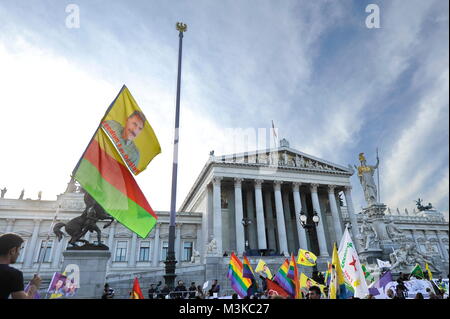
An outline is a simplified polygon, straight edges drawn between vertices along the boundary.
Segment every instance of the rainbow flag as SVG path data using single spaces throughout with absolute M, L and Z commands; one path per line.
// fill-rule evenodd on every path
M 230 259 L 229 268 L 227 276 L 231 282 L 231 286 L 236 293 L 242 298 L 247 296 L 248 290 L 252 283 L 250 279 L 243 277 L 243 264 L 236 255 L 235 255 L 233 251 Z
M 243 277 L 246 278 L 253 280 L 255 280 L 254 272 L 248 259 L 244 254 L 243 258 L 244 262 L 243 263 Z
M 346 284 L 344 275 L 341 267 L 337 249 L 336 242 L 333 247 L 332 262 L 331 276 L 331 280 L 329 288 L 329 299 L 347 299 L 353 296 L 354 293 L 351 287 Z
M 302 299 L 302 294 L 300 288 L 300 283 L 298 269 L 297 264 L 296 262 L 293 254 L 291 254 L 291 258 L 288 272 L 287 277 L 293 281 L 295 290 L 295 296 L 294 294 L 295 299 Z
M 284 263 L 283 263 L 274 277 L 274 280 L 287 292 L 293 297 L 295 297 L 296 293 L 296 289 L 293 280 L 288 277 L 289 270 L 290 266 L 290 262 L 289 259 L 285 259 Z
M 105 211 L 126 227 L 144 239 L 155 225 L 158 217 L 150 206 L 131 173 L 129 165 L 125 163 L 122 157 L 127 155 L 121 155 L 103 128 L 99 128 L 95 134 L 79 162 L 74 170 L 73 175 L 86 192 L 90 194 Z M 111 110 L 116 111 L 128 107 L 126 114 L 133 112 L 134 108 L 130 109 L 130 105 L 134 105 L 130 99 L 131 95 L 125 85 L 105 116 L 111 119 Z M 135 173 L 144 169 L 143 159 L 154 155 L 155 142 L 159 147 L 157 140 L 150 135 L 144 144 L 140 144 L 140 157 L 142 162 L 136 166 Z M 145 120 L 143 132 L 139 133 L 137 128 L 132 135 L 146 138 L 145 127 L 150 126 Z M 131 113 L 129 117 L 133 121 L 139 122 L 138 116 Z M 136 145 L 130 141 L 129 148 L 134 149 L 130 145 Z
M 325 281 L 326 286 L 329 286 L 330 284 L 331 276 L 332 264 L 329 262 L 327 262 L 327 271 L 325 273 L 325 277 L 324 275 Z

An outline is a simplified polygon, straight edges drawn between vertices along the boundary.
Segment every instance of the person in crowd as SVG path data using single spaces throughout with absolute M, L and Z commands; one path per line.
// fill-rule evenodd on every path
M 232 299 L 238 299 L 238 295 L 235 293 L 232 294 Z
M 397 299 L 395 295 L 393 290 L 392 289 L 388 289 L 386 293 L 387 297 L 390 299 Z
M 307 299 L 321 299 L 321 292 L 319 287 L 317 286 L 312 286 L 309 288 L 308 297 Z
M 439 299 L 437 295 L 429 288 L 426 288 L 426 291 L 429 295 L 429 299 Z
M 158 299 L 166 299 L 167 295 L 168 297 L 170 293 L 171 292 L 169 287 L 167 286 L 169 285 L 164 285 L 164 287 L 163 287 L 158 295 Z
M 211 298 L 212 297 L 216 296 L 214 295 L 215 293 L 218 298 L 220 291 L 220 286 L 217 279 L 216 278 L 213 282 L 213 283 L 210 290 L 209 289 L 208 294 Z
M 157 288 L 156 290 L 155 284 L 151 284 L 149 289 L 148 292 L 148 298 L 150 299 L 154 299 L 155 294 L 157 293 Z
M 415 297 L 414 299 L 424 299 L 424 297 L 422 293 L 418 292 Z
M 204 293 L 201 285 L 198 285 L 195 293 L 195 298 L 198 299 L 203 299 L 205 298 L 205 294 Z
M 191 282 L 191 286 L 187 289 L 190 291 L 189 294 L 189 299 L 194 299 L 196 297 L 196 293 L 197 289 L 195 282 Z
M 12 233 L 7 233 L 0 236 L 0 299 L 8 299 L 10 295 L 14 299 L 33 299 L 39 288 L 41 283 L 41 279 L 36 273 L 29 284 L 29 288 L 27 292 L 24 291 L 24 284 L 23 273 L 19 270 L 10 266 L 10 264 L 15 264 L 18 258 L 24 241 L 19 235 Z
M 172 294 L 172 297 L 175 299 L 183 299 L 185 298 L 187 293 L 186 292 L 187 290 L 185 286 L 184 287 L 184 282 L 181 280 L 179 280 L 177 284 L 177 288 L 176 286 L 174 291 L 177 293 Z
M 110 287 L 108 283 L 105 283 L 103 292 L 102 297 L 102 299 L 113 299 L 114 297 L 114 290 L 111 288 Z

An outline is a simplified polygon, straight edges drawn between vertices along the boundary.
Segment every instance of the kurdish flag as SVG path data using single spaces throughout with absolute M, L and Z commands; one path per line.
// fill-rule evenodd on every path
M 316 265 L 317 256 L 311 252 L 306 250 L 300 249 L 299 248 L 298 254 L 298 258 L 297 263 L 304 266 L 312 266 Z
M 248 290 L 252 283 L 250 279 L 243 277 L 243 264 L 236 255 L 235 255 L 233 251 L 230 259 L 229 268 L 227 276 L 231 282 L 231 286 L 235 291 L 241 298 L 246 297 Z
M 119 222 L 144 239 L 152 229 L 156 223 L 157 217 L 136 182 L 132 174 L 119 153 L 103 129 L 98 129 L 76 167 L 73 173 L 74 178 L 78 181 L 85 191 L 91 195 L 102 208 Z M 116 106 L 116 101 L 126 100 L 122 95 L 129 90 L 124 86 L 112 106 Z M 155 141 L 150 139 L 146 141 L 151 147 Z
M 331 276 L 331 280 L 329 290 L 329 299 L 347 299 L 353 296 L 353 290 L 347 284 L 345 280 L 343 272 L 341 267 L 337 249 L 336 242 L 333 247 L 332 262 Z
M 273 276 L 269 268 L 265 262 L 261 259 L 260 259 L 255 269 L 255 273 L 256 272 L 262 276 L 271 280 Z
M 292 279 L 291 280 L 288 276 L 290 266 L 290 262 L 289 259 L 285 259 L 284 263 L 282 264 L 277 273 L 274 277 L 274 280 L 287 292 L 293 297 L 295 297 L 296 293 L 295 285 Z
M 369 285 L 375 281 L 375 279 L 371 272 L 368 270 L 364 264 L 361 264 L 361 267 L 364 273 L 364 278 L 365 276 L 366 281 Z
M 141 290 L 138 279 L 139 278 L 135 277 L 133 285 L 133 288 L 131 294 L 130 299 L 145 299 Z

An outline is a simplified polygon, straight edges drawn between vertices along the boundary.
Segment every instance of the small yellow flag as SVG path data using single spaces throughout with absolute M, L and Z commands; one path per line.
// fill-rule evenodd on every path
M 124 85 L 105 116 L 101 124 L 102 129 L 110 139 L 118 152 L 122 160 L 133 174 L 136 175 L 143 171 L 154 157 L 161 152 L 161 147 L 152 127 L 134 99 L 127 87 Z
M 255 269 L 255 272 L 260 273 L 264 276 L 271 280 L 272 278 L 272 274 L 269 268 L 265 262 L 261 259 L 260 259 Z
M 316 265 L 317 256 L 311 252 L 306 250 L 300 249 L 299 249 L 297 261 L 297 265 L 298 264 L 305 266 L 312 266 Z

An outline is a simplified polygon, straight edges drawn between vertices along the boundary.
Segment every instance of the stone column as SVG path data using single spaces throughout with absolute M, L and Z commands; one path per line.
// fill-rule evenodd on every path
M 435 230 L 437 239 L 438 239 L 439 246 L 441 251 L 442 251 L 444 259 L 448 261 L 449 257 L 448 252 L 445 247 L 442 241 L 441 233 L 437 230 Z
M 301 183 L 294 182 L 292 185 L 294 204 L 295 210 L 296 224 L 299 242 L 299 247 L 302 249 L 309 250 L 308 245 L 307 237 L 306 234 L 306 230 L 301 226 L 300 215 L 301 210 L 302 212 L 302 207 L 300 193 L 299 188 L 301 184 Z M 303 212 L 306 213 L 306 211 Z
M 286 230 L 284 216 L 282 200 L 281 193 L 281 181 L 274 181 L 274 191 L 275 197 L 276 215 L 277 219 L 278 237 L 280 249 L 280 252 L 283 252 L 287 257 L 289 254 L 287 242 Z
M 33 263 L 33 259 L 38 241 L 39 230 L 40 224 L 42 220 L 40 219 L 34 219 L 34 227 L 33 232 L 28 244 L 28 248 L 25 256 L 24 267 L 25 268 L 31 268 Z
M 347 209 L 349 217 L 350 222 L 352 226 L 351 229 L 352 239 L 356 246 L 357 251 L 361 253 L 362 249 L 360 245 L 359 236 L 359 229 L 356 216 L 355 213 L 352 199 L 351 192 L 352 187 L 350 186 L 346 186 L 344 190 L 344 193 L 347 205 Z
M 324 217 L 322 213 L 320 208 L 318 196 L 317 189 L 319 185 L 317 184 L 311 184 L 310 189 L 311 189 L 311 193 L 313 208 L 317 213 L 320 219 L 319 223 L 316 228 L 317 232 L 318 242 L 319 244 L 320 256 L 324 257 L 328 257 L 329 255 L 325 236 L 324 221 Z
M 248 238 L 247 239 L 249 247 L 247 248 L 252 249 L 256 249 L 257 247 L 256 221 L 254 210 L 253 199 L 253 189 L 250 188 L 246 190 L 246 200 L 247 214 L 247 218 L 252 221 L 250 222 L 252 223 L 247 226 L 247 234 Z
M 294 252 L 296 243 L 295 242 L 294 228 L 293 225 L 291 217 L 291 212 L 289 202 L 289 192 L 285 192 L 281 191 L 282 195 L 283 208 L 285 219 L 286 234 L 288 242 L 288 246 L 289 252 Z
M 7 221 L 7 225 L 5 233 L 9 233 L 12 232 L 13 227 L 15 219 L 11 218 L 7 218 L 6 221 Z
M 135 267 L 136 265 L 136 254 L 137 238 L 137 234 L 133 232 L 132 235 L 131 247 L 130 252 L 130 257 L 128 262 L 128 266 L 131 267 Z
M 117 223 L 117 219 L 116 221 L 115 219 L 109 227 L 109 232 L 107 245 L 109 248 L 109 250 L 112 254 L 114 247 L 113 248 L 114 243 L 114 239 L 115 231 Z M 113 258 L 110 258 L 108 262 L 108 265 L 111 265 L 112 261 Z
M 256 212 L 257 228 L 258 244 L 258 248 L 261 249 L 267 249 L 266 235 L 265 230 L 265 225 L 263 205 L 262 192 L 262 184 L 263 180 L 257 180 L 259 179 L 255 180 L 255 200 Z
M 182 257 L 181 248 L 181 242 L 182 244 L 181 237 L 181 231 L 182 223 L 177 223 L 176 226 L 176 231 L 175 248 L 175 252 L 176 260 L 179 262 L 181 262 Z
M 155 234 L 153 244 L 153 250 L 152 267 L 156 267 L 159 265 L 160 247 L 160 230 L 161 224 L 159 223 L 157 223 L 155 227 Z
M 52 248 L 54 251 L 52 261 L 51 268 L 59 268 L 60 260 L 61 262 L 62 250 L 64 241 L 62 238 L 60 242 L 56 237 L 53 238 L 53 248 Z
M 267 228 L 268 248 L 277 251 L 275 234 L 274 228 L 275 228 L 273 216 L 272 205 L 271 197 L 271 193 L 268 189 L 264 189 L 264 199 L 266 211 L 267 223 Z
M 245 250 L 245 232 L 244 227 L 242 223 L 243 217 L 242 189 L 242 183 L 243 179 L 239 178 L 234 178 L 235 204 L 235 220 L 236 242 L 237 255 L 242 255 Z
M 328 197 L 330 205 L 334 227 L 336 235 L 336 243 L 339 243 L 343 235 L 342 226 L 340 222 L 338 210 L 336 202 L 335 189 L 336 185 L 328 185 Z
M 213 219 L 214 223 L 213 227 L 214 235 L 213 237 L 215 238 L 217 247 L 217 251 L 220 256 L 223 254 L 222 243 L 222 224 L 221 201 L 221 185 L 222 177 L 214 177 L 213 180 Z

